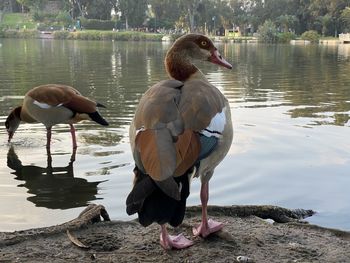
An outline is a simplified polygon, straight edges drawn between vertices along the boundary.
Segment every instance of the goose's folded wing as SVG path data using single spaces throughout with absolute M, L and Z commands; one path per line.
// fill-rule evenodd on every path
M 45 85 L 42 85 L 35 88 L 31 90 L 27 93 L 27 96 L 29 96 L 39 103 L 46 104 L 52 106 L 63 105 L 61 104 L 69 103 L 73 97 L 80 94 L 78 91 L 73 88 L 69 86 L 62 85 L 56 84 L 49 84 Z
M 178 108 L 181 98 L 181 88 L 184 83 L 174 80 L 168 80 L 159 83 L 149 89 L 141 99 L 135 114 L 134 122 L 136 133 L 131 138 L 135 143 L 133 152 L 137 166 L 146 172 L 166 194 L 176 199 L 180 199 L 178 188 L 172 176 L 177 176 L 181 175 L 189 169 L 194 163 L 198 156 L 200 149 L 198 135 L 189 130 L 184 130 L 184 124 Z
M 193 80 L 188 80 L 182 89 L 182 95 L 181 100 L 179 106 L 179 111 L 181 112 L 181 116 L 184 122 L 184 129 L 187 129 L 199 132 L 207 128 L 210 124 L 215 116 L 219 113 L 221 113 L 225 105 L 226 100 L 219 90 L 206 81 L 204 80 L 197 79 Z

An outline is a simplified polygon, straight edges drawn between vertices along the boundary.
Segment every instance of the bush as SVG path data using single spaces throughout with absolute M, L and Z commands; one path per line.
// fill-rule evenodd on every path
M 41 23 L 37 26 L 37 30 L 40 31 L 54 31 L 61 30 L 63 26 L 59 24 L 56 23 L 52 24 Z
M 4 29 L 35 29 L 36 27 L 36 23 L 33 22 L 28 14 L 10 13 L 4 13 L 2 18 L 1 25 Z
M 89 19 L 81 18 L 81 24 L 84 29 L 101 30 L 112 30 L 115 26 L 115 21 L 109 20 L 105 20 Z
M 36 30 L 8 30 L 3 32 L 3 37 L 8 38 L 38 38 L 39 36 L 39 32 Z
M 77 39 L 84 40 L 107 40 L 128 41 L 161 41 L 164 34 L 155 34 L 139 32 L 127 31 L 122 32 L 106 31 L 77 31 L 75 32 L 71 32 L 63 33 L 55 32 L 54 35 L 55 38 Z
M 55 22 L 56 18 L 56 16 L 55 14 L 40 12 L 42 11 L 37 11 L 33 13 L 33 20 L 39 22 Z
M 260 41 L 267 43 L 275 43 L 277 40 L 277 36 L 278 32 L 276 27 L 274 23 L 270 20 L 266 20 L 263 25 L 259 26 L 258 31 L 259 37 L 259 41 Z
M 307 31 L 302 34 L 301 37 L 303 40 L 307 40 L 313 43 L 317 43 L 319 41 L 320 37 L 320 35 L 316 32 L 318 31 L 311 30 L 309 31 Z
M 64 11 L 60 11 L 56 16 L 56 21 L 60 22 L 62 24 L 66 27 L 70 24 L 74 22 L 73 21 L 69 13 L 70 12 Z
M 288 43 L 292 40 L 296 38 L 296 35 L 294 33 L 290 32 L 287 32 L 283 33 L 279 33 L 277 37 L 278 37 L 278 42 L 281 43 Z
M 53 33 L 53 37 L 56 39 L 68 39 L 70 34 L 68 31 L 54 31 Z

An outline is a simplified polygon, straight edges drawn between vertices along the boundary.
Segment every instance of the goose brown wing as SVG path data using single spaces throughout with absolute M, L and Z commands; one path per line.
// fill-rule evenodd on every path
M 46 85 L 38 86 L 27 93 L 27 95 L 31 97 L 40 103 L 43 103 L 48 105 L 53 106 L 63 105 L 68 108 L 75 112 L 84 113 L 92 113 L 96 111 L 96 102 L 93 101 L 81 95 L 79 91 L 78 91 L 72 87 L 64 85 L 56 84 L 48 84 Z
M 198 135 L 192 131 L 184 129 L 184 123 L 178 107 L 182 98 L 182 91 L 183 83 L 175 80 L 167 80 L 159 83 L 150 88 L 141 99 L 135 114 L 134 123 L 136 132 L 135 141 L 135 147 L 133 151 L 137 166 L 142 169 L 149 175 L 166 194 L 175 199 L 179 199 L 179 194 L 178 187 L 172 176 L 181 176 L 193 165 L 197 158 L 200 150 L 200 147 Z
M 76 95 L 81 95 L 78 91 L 73 88 L 69 86 L 56 84 L 49 84 L 45 85 L 42 85 L 35 88 L 31 90 L 26 95 L 31 97 L 38 102 L 47 104 L 51 106 L 56 106 L 60 104 L 68 103 L 71 99 L 72 97 Z

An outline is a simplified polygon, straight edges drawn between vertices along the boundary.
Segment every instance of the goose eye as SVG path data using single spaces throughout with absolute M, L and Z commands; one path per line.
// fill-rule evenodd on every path
M 202 46 L 206 46 L 207 45 L 207 41 L 202 41 L 201 44 Z

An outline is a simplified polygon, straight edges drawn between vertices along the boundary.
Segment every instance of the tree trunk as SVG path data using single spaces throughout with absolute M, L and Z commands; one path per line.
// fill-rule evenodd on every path
M 82 9 L 82 7 L 79 0 L 76 0 L 77 5 L 80 12 L 80 16 L 84 18 L 84 13 Z
M 189 19 L 188 23 L 189 21 L 190 32 L 193 32 L 194 30 L 194 11 L 195 13 L 194 9 L 191 4 L 189 4 L 187 9 L 188 11 L 188 21 Z

